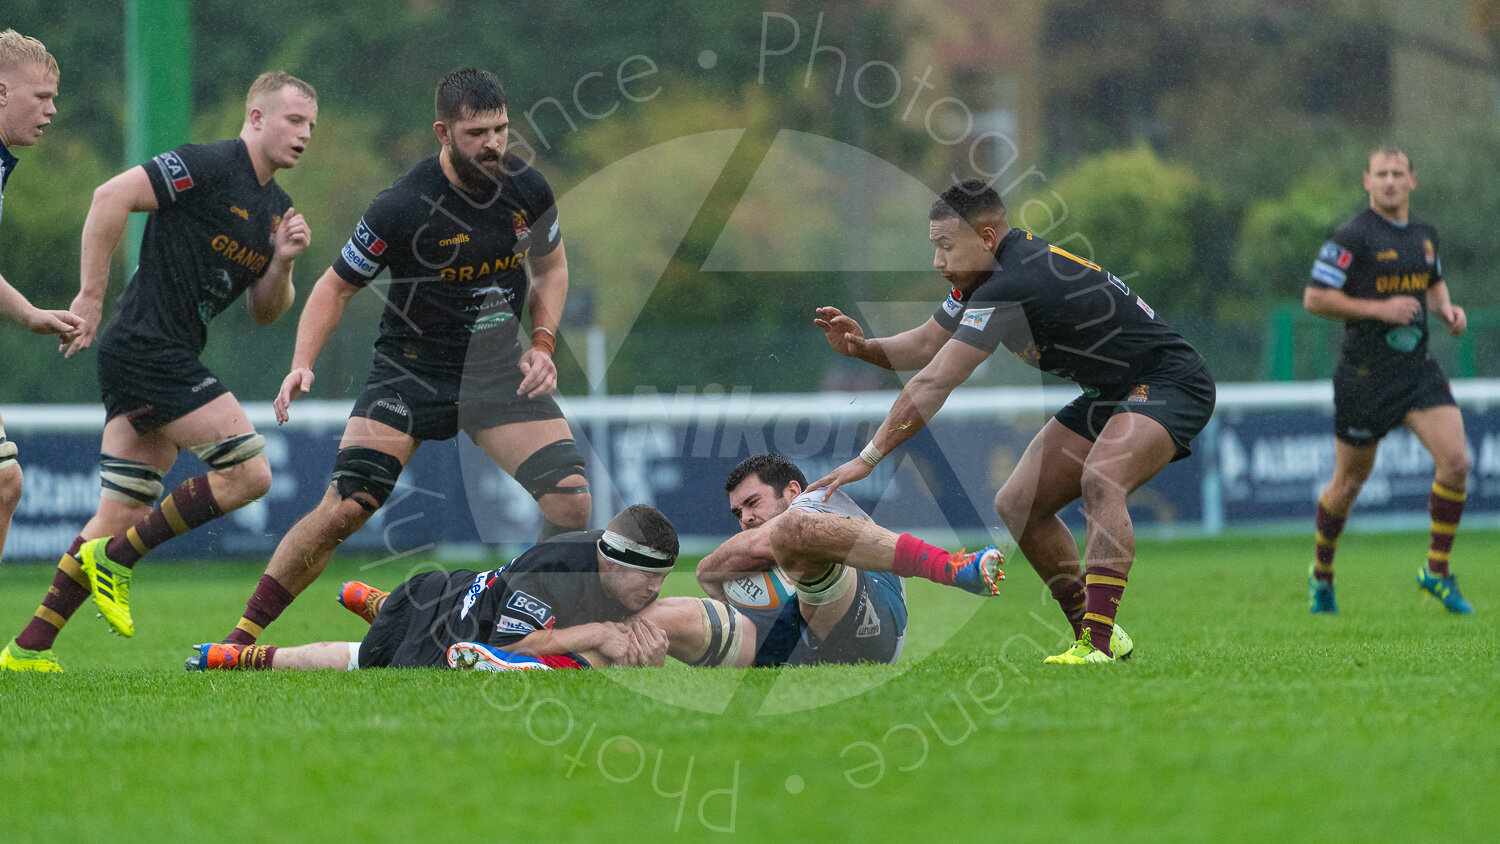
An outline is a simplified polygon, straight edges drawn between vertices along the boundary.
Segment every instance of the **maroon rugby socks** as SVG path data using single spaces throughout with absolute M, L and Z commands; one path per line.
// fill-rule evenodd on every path
M 110 560 L 131 569 L 151 549 L 174 537 L 187 532 L 222 515 L 223 511 L 213 499 L 207 475 L 201 475 L 185 481 L 169 495 L 161 500 L 145 517 L 122 533 L 112 538 L 106 546 L 105 553 Z
M 1443 578 L 1449 574 L 1449 559 L 1456 531 L 1464 509 L 1467 491 L 1452 490 L 1434 481 L 1428 503 L 1431 525 L 1431 540 L 1427 563 L 1428 571 Z
M 80 536 L 75 539 L 59 562 L 48 592 L 29 623 L 16 640 L 18 647 L 33 651 L 42 651 L 50 649 L 63 626 L 91 594 L 87 576 L 83 572 L 77 559 L 78 552 L 85 540 Z
M 1313 569 L 1314 578 L 1332 584 L 1334 577 L 1333 563 L 1338 540 L 1344 528 L 1348 514 L 1335 514 L 1329 510 L 1320 495 L 1316 512 L 1315 559 Z
M 1082 626 L 1090 632 L 1090 643 L 1094 648 L 1112 656 L 1110 645 L 1115 619 L 1127 581 L 1126 576 L 1118 571 L 1100 566 L 1089 566 L 1085 573 L 1086 603 Z
M 252 645 L 268 625 L 277 618 L 296 597 L 270 575 L 265 573 L 258 583 L 247 604 L 246 611 L 236 626 L 224 640 L 225 643 Z

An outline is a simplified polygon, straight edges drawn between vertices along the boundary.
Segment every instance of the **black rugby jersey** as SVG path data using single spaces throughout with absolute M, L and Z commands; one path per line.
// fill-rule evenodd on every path
M 596 543 L 604 531 L 566 533 L 532 547 L 503 568 L 484 572 L 461 570 L 446 573 L 447 582 L 442 591 L 442 605 L 435 610 L 433 621 L 453 634 L 504 648 L 541 629 L 566 628 L 588 623 L 625 620 L 634 613 L 606 594 L 599 578 Z
M 0 221 L 3 221 L 3 191 L 18 161 L 5 144 L 0 141 Z
M 994 254 L 1001 267 L 967 294 L 954 290 L 933 317 L 955 339 L 990 353 L 1002 345 L 1026 364 L 1089 388 L 1104 389 L 1135 383 L 1143 374 L 1191 373 L 1204 364 L 1196 350 L 1114 275 L 1021 229 L 1012 228 L 1001 241 Z
M 1376 319 L 1347 319 L 1340 366 L 1361 369 L 1388 367 L 1418 367 L 1428 356 L 1428 318 L 1426 294 L 1429 287 L 1442 280 L 1437 231 L 1432 225 L 1411 216 L 1405 226 L 1396 225 L 1368 208 L 1336 229 L 1322 247 L 1312 269 L 1309 286 L 1336 289 L 1358 299 L 1385 299 L 1402 295 L 1415 297 L 1423 306 L 1416 317 L 1407 325 L 1396 325 Z
M 364 287 L 388 267 L 392 278 L 376 347 L 395 359 L 450 366 L 464 364 L 473 339 L 476 353 L 513 355 L 518 347 L 517 328 L 529 287 L 525 262 L 551 253 L 562 242 L 553 193 L 544 176 L 511 154 L 504 157 L 506 172 L 497 193 L 480 200 L 454 187 L 442 171 L 437 154 L 417 165 L 374 199 L 332 267 L 344 281 Z
M 118 301 L 114 315 L 100 337 L 100 346 L 121 354 L 147 354 L 164 346 L 178 346 L 199 355 L 207 342 L 207 324 L 268 271 L 274 252 L 274 234 L 292 201 L 274 179 L 260 185 L 244 141 L 238 138 L 205 145 L 188 144 L 161 154 L 143 165 L 157 198 L 158 209 L 149 215 L 142 241 L 139 266 Z

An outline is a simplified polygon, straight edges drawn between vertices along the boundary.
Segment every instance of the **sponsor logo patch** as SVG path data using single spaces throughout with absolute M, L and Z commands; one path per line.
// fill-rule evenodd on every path
M 978 330 L 983 330 L 986 326 L 994 311 L 993 307 L 989 308 L 977 309 L 971 309 L 965 312 L 961 320 L 961 325 L 965 326 Z
M 1141 299 L 1137 297 L 1136 302 L 1141 309 L 1150 317 L 1154 319 L 1156 315 L 1153 309 Z
M 528 621 L 507 615 L 502 615 L 499 619 L 495 628 L 497 632 L 519 634 L 524 635 L 537 631 L 535 625 Z
M 351 242 L 356 243 L 372 256 L 380 257 L 387 247 L 386 242 L 377 236 L 362 218 L 357 225 Z
M 1425 262 L 1429 265 L 1434 265 L 1437 261 L 1435 247 L 1431 239 L 1424 238 L 1423 242 L 1424 256 Z
M 344 260 L 353 270 L 367 278 L 372 278 L 380 271 L 380 266 L 364 257 L 356 246 L 352 239 L 345 246 L 341 252 L 341 256 Z
M 515 611 L 534 620 L 539 626 L 550 628 L 555 621 L 551 606 L 523 591 L 517 591 L 513 593 L 506 605 L 506 609 Z
M 159 154 L 154 160 L 175 194 L 191 189 L 194 185 L 194 180 L 185 164 L 177 153 L 170 151 Z
M 1347 270 L 1352 263 L 1354 254 L 1334 241 L 1326 241 L 1319 251 L 1319 259 L 1334 265 L 1343 270 Z
M 518 240 L 525 237 L 529 236 L 530 231 L 529 222 L 524 212 L 517 211 L 513 213 L 513 227 L 515 236 Z
M 1145 384 L 1138 384 L 1130 393 L 1127 400 L 1130 402 L 1149 402 L 1149 385 Z
M 951 317 L 957 317 L 961 312 L 963 307 L 960 301 L 957 300 L 954 295 L 950 294 L 943 303 L 943 309 L 946 314 Z
M 477 575 L 465 595 L 460 615 L 461 619 L 465 618 L 477 599 L 488 587 L 493 580 L 491 572 L 485 572 Z

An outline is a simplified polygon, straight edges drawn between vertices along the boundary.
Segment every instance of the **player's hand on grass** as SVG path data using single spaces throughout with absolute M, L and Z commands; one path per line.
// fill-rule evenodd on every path
M 1419 315 L 1422 305 L 1415 297 L 1400 295 L 1381 301 L 1377 316 L 1384 322 L 1400 325 L 1409 323 Z
M 284 261 L 295 259 L 309 245 L 311 240 L 310 229 L 303 216 L 295 212 L 295 208 L 289 208 L 275 234 L 275 256 Z
M 289 404 L 309 392 L 315 377 L 311 369 L 303 367 L 299 367 L 292 370 L 285 378 L 273 403 L 273 408 L 277 424 L 281 425 L 289 420 Z
M 96 301 L 93 297 L 80 293 L 70 305 L 68 311 L 78 318 L 79 322 L 71 331 L 61 336 L 62 341 L 59 346 L 59 350 L 67 358 L 71 358 L 74 354 L 91 346 L 95 339 L 102 314 L 102 301 Z
M 21 321 L 31 333 L 42 335 L 59 335 L 65 344 L 77 336 L 83 325 L 82 318 L 68 311 L 60 310 L 46 310 L 34 308 L 23 315 Z
M 826 338 L 830 345 L 838 354 L 849 357 L 862 358 L 866 347 L 863 331 L 856 321 L 834 307 L 826 306 L 815 309 L 818 316 L 814 321 L 825 333 Z
M 669 644 L 668 637 L 663 629 L 650 620 L 637 617 L 631 620 L 629 634 L 636 654 L 641 660 L 632 664 L 659 667 L 664 666 Z
M 844 484 L 856 482 L 868 476 L 873 467 L 859 456 L 840 466 L 830 473 L 807 487 L 807 491 L 825 489 L 823 500 L 827 499 L 833 492 Z
M 519 366 L 524 377 L 517 391 L 517 395 L 529 398 L 535 398 L 550 394 L 555 389 L 557 382 L 557 370 L 551 356 L 543 350 L 533 346 L 522 354 Z
M 1461 336 L 1466 329 L 1467 322 L 1466 313 L 1462 307 L 1450 303 L 1439 310 L 1438 316 L 1447 325 L 1451 335 L 1455 337 Z

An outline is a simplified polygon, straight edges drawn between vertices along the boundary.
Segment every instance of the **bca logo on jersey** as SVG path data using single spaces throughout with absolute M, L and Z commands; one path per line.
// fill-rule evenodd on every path
M 1353 253 L 1333 241 L 1327 241 L 1320 250 L 1319 259 L 1335 265 L 1342 270 L 1347 270 L 1352 263 Z
M 506 605 L 506 609 L 515 610 L 523 615 L 535 620 L 538 625 L 547 628 L 551 628 L 555 621 L 550 605 L 520 590 L 514 592 Z
M 362 218 L 357 226 L 352 240 L 370 254 L 377 257 L 383 254 L 387 246 L 386 242 L 377 236 Z
M 195 185 L 188 168 L 177 153 L 169 151 L 156 156 L 155 161 L 175 192 L 180 192 L 190 189 Z

